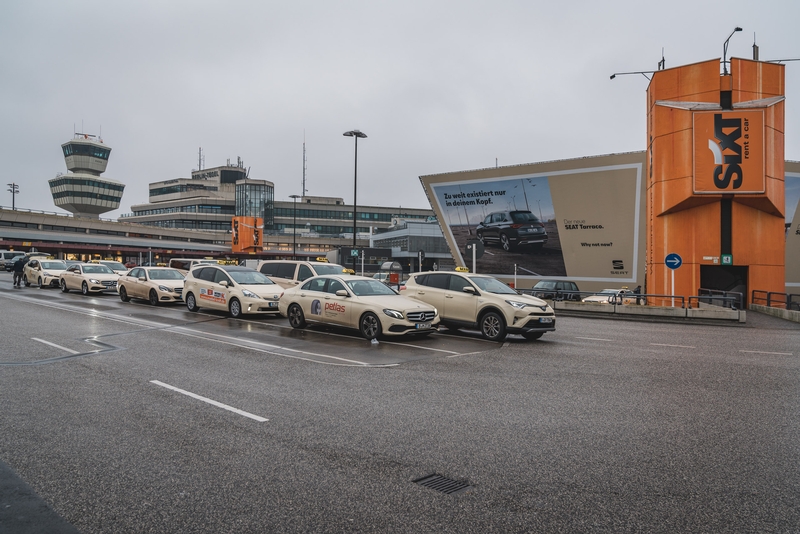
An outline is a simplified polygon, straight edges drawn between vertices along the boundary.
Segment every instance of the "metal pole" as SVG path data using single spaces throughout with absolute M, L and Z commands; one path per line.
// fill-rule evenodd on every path
M 358 136 L 354 135 L 355 143 L 355 149 L 354 172 L 354 193 L 353 216 L 353 249 L 357 251 L 357 244 L 356 240 L 357 232 L 357 215 L 356 217 L 357 209 L 357 150 Z M 357 257 L 351 253 L 353 260 L 353 270 L 356 271 L 357 265 Z
M 293 229 L 292 227 L 293 233 L 293 260 L 296 260 L 296 196 L 293 196 Z
M 674 307 L 675 303 L 674 294 L 675 296 L 675 269 L 671 269 L 671 293 L 672 297 L 671 306 Z

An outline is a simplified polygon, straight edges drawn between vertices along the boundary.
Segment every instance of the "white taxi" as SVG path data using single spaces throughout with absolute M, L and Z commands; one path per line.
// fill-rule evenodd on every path
M 187 274 L 184 283 L 183 297 L 189 311 L 196 312 L 201 308 L 205 308 L 228 311 L 231 317 L 239 317 L 243 314 L 272 313 L 279 313 L 278 303 L 282 288 L 260 272 L 250 268 L 236 265 L 198 265 Z
M 79 290 L 85 295 L 91 293 L 111 291 L 116 291 L 119 275 L 115 274 L 111 269 L 104 265 L 92 263 L 72 263 L 59 276 L 61 290 L 66 293 L 72 290 Z
M 165 267 L 134 267 L 125 275 L 121 276 L 118 282 L 118 291 L 121 301 L 126 302 L 133 298 L 148 300 L 154 306 L 164 303 L 173 302 L 181 302 L 184 283 L 184 275 L 176 269 Z
M 92 263 L 98 263 L 104 265 L 108 267 L 115 273 L 121 276 L 126 274 L 131 270 L 122 263 L 118 261 L 110 260 L 93 260 Z
M 301 329 L 311 322 L 356 329 L 367 339 L 374 339 L 380 336 L 394 336 L 408 334 L 426 335 L 437 331 L 440 319 L 435 307 L 402 296 L 381 282 L 372 278 L 347 275 L 324 275 L 308 279 L 301 285 L 286 290 L 280 298 L 280 313 L 287 318 L 293 328 Z
M 465 268 L 451 272 L 436 271 L 412 274 L 401 289 L 401 294 L 437 307 L 443 325 L 449 328 L 478 328 L 483 337 L 492 341 L 502 341 L 508 333 L 519 334 L 529 340 L 539 339 L 546 332 L 555 330 L 556 319 L 553 309 L 544 301 L 535 297 L 519 294 L 507 285 L 491 276 L 469 273 Z
M 60 274 L 68 268 L 64 261 L 45 257 L 33 257 L 25 264 L 23 272 L 23 282 L 27 288 L 32 284 L 37 284 L 39 288 L 50 287 L 58 287 L 60 282 Z

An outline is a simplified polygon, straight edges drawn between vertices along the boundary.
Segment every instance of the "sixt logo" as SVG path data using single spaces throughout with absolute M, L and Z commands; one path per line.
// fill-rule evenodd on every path
M 741 167 L 742 159 L 742 146 L 738 142 L 742 135 L 742 118 L 723 118 L 722 114 L 714 114 L 714 132 L 717 142 L 712 139 L 708 139 L 708 147 L 713 154 L 715 166 L 713 177 L 715 187 L 719 189 L 726 189 L 733 182 L 733 189 L 737 189 L 742 186 L 743 175 Z

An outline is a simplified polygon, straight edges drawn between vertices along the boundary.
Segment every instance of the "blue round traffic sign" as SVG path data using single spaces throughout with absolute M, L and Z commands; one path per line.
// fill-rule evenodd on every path
M 669 253 L 665 259 L 665 263 L 667 267 L 674 270 L 678 268 L 682 265 L 682 258 L 678 254 L 674 253 Z

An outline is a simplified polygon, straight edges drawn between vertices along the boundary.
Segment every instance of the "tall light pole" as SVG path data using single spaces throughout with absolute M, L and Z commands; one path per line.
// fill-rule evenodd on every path
M 6 185 L 10 186 L 9 187 L 8 191 L 12 193 L 12 210 L 15 210 L 15 197 L 19 192 L 19 185 L 15 183 L 10 183 Z
M 356 216 L 357 208 L 357 146 L 358 138 L 365 138 L 368 136 L 359 130 L 352 130 L 342 134 L 345 136 L 354 137 L 355 143 L 354 183 L 354 192 L 353 215 L 353 250 L 357 250 L 356 235 L 357 237 L 357 214 Z M 357 256 L 351 253 L 353 260 L 353 270 L 357 271 Z
M 297 199 L 302 197 L 299 195 L 290 195 L 289 197 L 293 199 L 293 259 L 296 260 L 296 203 Z
M 724 43 L 723 50 L 723 63 L 724 75 L 728 74 L 726 57 L 727 55 L 728 44 L 731 37 L 737 32 L 742 31 L 742 28 L 737 26 L 729 36 Z

